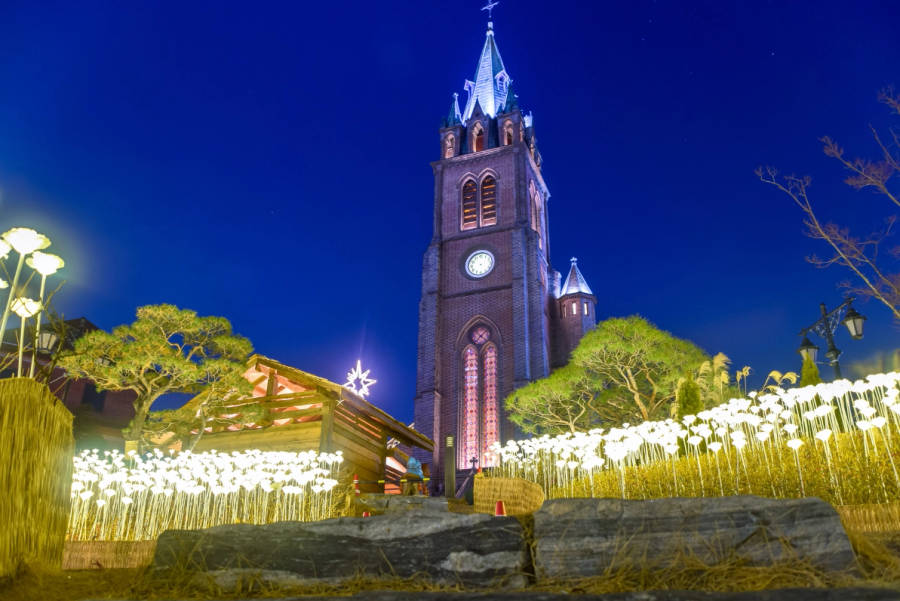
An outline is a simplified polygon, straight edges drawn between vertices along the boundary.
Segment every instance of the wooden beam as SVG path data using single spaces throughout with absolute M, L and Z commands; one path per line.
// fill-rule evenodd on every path
M 321 410 L 322 416 L 320 447 L 320 451 L 327 452 L 333 452 L 334 411 L 336 403 L 334 400 L 323 401 Z

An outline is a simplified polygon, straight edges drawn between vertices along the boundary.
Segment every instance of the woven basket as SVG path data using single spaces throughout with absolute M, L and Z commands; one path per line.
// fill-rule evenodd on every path
M 507 515 L 523 515 L 533 513 L 540 508 L 544 500 L 544 495 L 540 486 L 532 482 L 518 478 L 485 477 L 480 475 L 474 478 L 474 512 L 494 514 L 497 500 L 502 500 Z

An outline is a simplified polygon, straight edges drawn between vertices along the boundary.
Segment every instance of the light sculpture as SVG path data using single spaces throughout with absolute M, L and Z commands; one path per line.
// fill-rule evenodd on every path
M 350 370 L 347 375 L 347 380 L 343 386 L 364 398 L 370 394 L 369 388 L 378 381 L 369 377 L 370 370 L 363 370 L 361 366 L 361 360 L 358 359 L 355 367 Z
M 18 281 L 26 256 L 37 250 L 45 248 L 50 245 L 50 239 L 30 228 L 17 227 L 9 230 L 1 235 L 4 246 L 0 248 L 0 256 L 4 257 L 8 255 L 10 248 L 15 250 L 19 255 L 17 265 L 0 323 L 0 347 L 5 336 L 6 327 Z
M 65 265 L 64 261 L 58 255 L 36 251 L 25 261 L 29 266 L 41 275 L 40 291 L 38 300 L 41 304 L 43 309 L 46 281 L 47 277 L 55 273 Z M 35 342 L 41 340 L 41 334 L 40 330 L 41 324 L 41 312 L 39 311 L 36 316 L 35 331 Z M 37 347 L 32 352 L 32 357 L 29 372 L 29 377 L 33 377 L 37 360 Z M 55 341 L 45 337 L 44 342 L 44 348 L 49 351 Z
M 11 309 L 20 317 L 20 333 L 18 345 L 18 358 L 17 377 L 21 377 L 22 373 L 24 342 L 26 320 L 38 313 L 41 309 L 41 303 L 35 300 L 23 297 L 19 297 L 14 300 L 11 305 Z

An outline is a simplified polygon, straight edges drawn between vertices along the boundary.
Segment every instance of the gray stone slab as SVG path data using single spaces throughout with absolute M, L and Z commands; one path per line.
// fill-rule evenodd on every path
M 340 518 L 311 523 L 286 522 L 264 525 L 230 525 L 195 531 L 166 531 L 159 537 L 153 563 L 154 572 L 162 578 L 172 568 L 194 570 L 202 577 L 209 577 L 226 590 L 234 589 L 239 581 L 253 580 L 280 586 L 300 586 L 318 582 L 335 584 L 362 576 L 370 578 L 404 578 L 419 577 L 436 583 L 488 587 L 493 584 L 520 587 L 526 583 L 525 574 L 530 565 L 521 525 L 515 518 L 470 514 L 408 511 L 365 518 Z
M 675 498 L 638 501 L 615 499 L 562 499 L 546 501 L 534 516 L 535 566 L 538 579 L 550 580 L 598 576 L 610 567 L 664 568 L 690 555 L 709 565 L 730 558 L 737 558 L 751 565 L 767 565 L 793 559 L 804 560 L 823 570 L 837 571 L 851 569 L 855 564 L 855 556 L 837 513 L 830 505 L 817 498 L 776 500 L 752 496 L 736 496 L 721 498 Z
M 868 588 L 842 588 L 838 589 L 787 589 L 751 592 L 727 593 L 711 593 L 688 591 L 660 591 L 623 593 L 606 595 L 593 595 L 523 592 L 501 593 L 416 593 L 383 591 L 357 594 L 349 597 L 324 597 L 314 596 L 256 599 L 246 599 L 242 601 L 433 601 L 641 601 L 900 601 L 900 592 L 886 589 Z
M 377 513 L 396 513 L 416 510 L 421 511 L 448 512 L 447 498 L 442 497 L 408 496 L 372 493 L 364 493 L 357 500 L 358 504 L 367 510 Z

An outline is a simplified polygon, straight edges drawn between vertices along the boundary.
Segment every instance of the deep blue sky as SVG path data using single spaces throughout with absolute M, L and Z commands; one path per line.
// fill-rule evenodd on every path
M 68 317 L 85 316 L 105 329 L 131 320 L 138 305 L 166 302 L 225 317 L 264 354 L 338 382 L 359 356 L 378 380 L 371 400 L 401 419 L 412 419 L 421 259 L 431 234 L 433 179 L 429 162 L 438 158 L 438 127 L 452 97 L 474 73 L 487 21 L 477 0 L 446 2 L 6 2 L 0 5 L 0 228 L 26 224 L 47 233 L 68 263 L 58 304 Z M 841 171 L 821 154 L 817 137 L 828 134 L 861 153 L 872 151 L 866 125 L 889 121 L 875 97 L 883 86 L 900 83 L 900 6 L 895 2 L 588 1 L 564 3 L 503 0 L 494 16 L 497 43 L 525 111 L 533 111 L 549 189 L 552 263 L 563 272 L 574 254 L 596 295 L 600 317 L 639 313 L 663 328 L 754 368 L 757 386 L 769 369 L 799 369 L 796 331 L 817 318 L 818 302 L 839 303 L 843 270 L 815 270 L 803 257 L 824 249 L 802 235 L 801 212 L 785 197 L 757 181 L 752 170 L 761 163 L 812 175 L 821 215 L 870 228 L 891 211 L 886 200 L 843 187 Z M 837 340 L 847 362 L 899 344 L 887 310 L 870 301 L 857 307 L 868 316 L 866 340 L 854 343 L 843 330 Z

